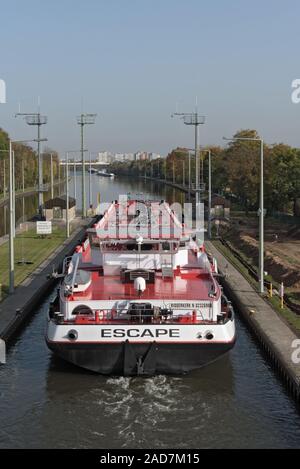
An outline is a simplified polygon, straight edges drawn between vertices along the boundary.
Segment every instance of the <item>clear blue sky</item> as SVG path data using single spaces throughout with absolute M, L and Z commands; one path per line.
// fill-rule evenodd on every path
M 88 128 L 86 133 L 90 150 L 134 151 L 138 149 L 166 153 L 173 147 L 193 145 L 192 129 L 184 126 L 182 122 L 169 118 L 177 103 L 180 111 L 193 111 L 197 95 L 200 112 L 207 116 L 207 122 L 200 130 L 202 144 L 222 143 L 222 135 L 230 136 L 239 128 L 256 128 L 268 142 L 286 142 L 300 147 L 300 105 L 291 104 L 291 81 L 300 77 L 299 47 L 300 41 L 300 0 L 251 0 L 209 0 L 43 0 L 1 0 L 0 5 L 0 76 L 7 84 L 7 104 L 0 106 L 0 126 L 8 130 L 14 138 L 28 138 L 35 134 L 23 121 L 12 118 L 21 101 L 23 111 L 37 110 L 37 96 L 41 98 L 41 111 L 48 115 L 49 123 L 43 130 L 49 139 L 50 146 L 61 151 L 76 149 L 79 145 L 79 130 L 75 118 L 81 111 L 82 98 L 84 112 L 98 112 L 97 124 Z

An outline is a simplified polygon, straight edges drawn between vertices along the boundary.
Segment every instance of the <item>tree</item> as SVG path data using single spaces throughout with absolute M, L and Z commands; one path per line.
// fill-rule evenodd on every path
M 279 211 L 287 211 L 292 210 L 295 215 L 297 205 L 296 202 L 300 195 L 300 150 L 281 143 L 282 144 L 273 145 L 270 150 L 270 158 L 271 166 L 269 169 L 269 175 L 267 197 L 267 201 L 270 207 L 272 207 Z
M 25 188 L 36 186 L 38 177 L 38 161 L 36 152 L 28 145 L 19 143 L 15 143 L 13 147 L 15 155 L 15 186 L 17 190 L 23 187 L 23 167 L 24 171 Z M 9 136 L 7 132 L 0 128 L 0 150 L 6 150 L 5 152 L 1 151 L 0 154 L 0 191 L 3 192 L 4 174 L 4 169 L 6 174 L 6 188 L 8 183 Z M 50 149 L 46 149 L 43 159 L 44 163 L 43 166 L 44 182 L 50 182 L 50 153 L 53 153 L 54 165 L 54 178 L 58 177 L 59 158 L 58 154 Z

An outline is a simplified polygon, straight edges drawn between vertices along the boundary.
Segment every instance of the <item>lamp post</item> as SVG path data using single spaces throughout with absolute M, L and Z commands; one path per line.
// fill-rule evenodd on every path
M 259 208 L 258 212 L 259 220 L 259 291 L 262 295 L 264 292 L 264 218 L 265 214 L 264 205 L 264 143 L 263 139 L 259 138 L 251 137 L 241 137 L 225 138 L 222 139 L 229 141 L 249 141 L 260 142 L 260 189 Z
M 97 114 L 84 114 L 82 113 L 77 119 L 78 126 L 79 124 L 81 128 L 81 151 L 82 173 L 82 218 L 86 218 L 86 203 L 85 182 L 85 171 L 84 150 L 84 126 L 94 124 Z

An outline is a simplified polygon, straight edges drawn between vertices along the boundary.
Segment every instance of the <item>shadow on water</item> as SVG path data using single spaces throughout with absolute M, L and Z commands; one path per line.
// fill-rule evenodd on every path
M 91 386 L 107 380 L 106 376 L 101 375 L 85 370 L 66 362 L 58 357 L 52 355 L 50 359 L 47 375 L 47 392 L 52 396 L 63 390 L 64 393 L 67 388 L 73 394 L 83 390 L 88 390 Z M 192 390 L 196 391 L 200 389 L 207 390 L 212 388 L 219 393 L 232 393 L 234 389 L 234 379 L 230 356 L 231 355 L 227 354 L 216 362 L 194 371 L 185 375 L 168 375 L 165 379 L 183 379 L 190 383 Z M 153 377 L 142 376 L 136 377 L 123 378 L 133 382 L 138 383 L 142 383 L 146 380 L 152 379 Z M 119 379 L 119 376 L 111 376 L 110 379 Z

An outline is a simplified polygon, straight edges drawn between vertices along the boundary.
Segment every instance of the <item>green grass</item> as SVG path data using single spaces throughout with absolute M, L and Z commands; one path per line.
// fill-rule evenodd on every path
M 255 290 L 257 290 L 257 282 L 249 274 L 247 270 L 231 252 L 228 248 L 223 245 L 220 241 L 214 239 L 213 243 L 215 246 L 224 256 L 246 279 Z M 272 298 L 268 298 L 267 300 L 276 312 L 280 315 L 299 333 L 300 331 L 300 317 L 284 305 L 283 309 L 281 309 L 280 300 L 278 296 L 273 296 Z M 298 301 L 300 301 L 299 296 L 298 297 Z M 269 277 L 268 280 L 272 280 Z
M 65 239 L 65 230 L 59 227 L 53 225 L 53 233 L 44 237 L 44 238 L 38 236 L 34 230 L 18 234 L 15 239 L 14 245 L 15 251 L 15 284 L 16 286 L 26 279 L 26 277 L 34 271 L 56 248 L 62 244 Z M 2 286 L 2 300 L 8 292 L 8 266 L 9 262 L 8 251 L 8 241 L 0 246 L 0 282 Z M 17 263 L 23 259 L 32 262 L 32 264 L 19 264 Z

